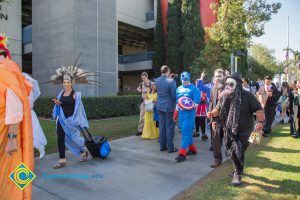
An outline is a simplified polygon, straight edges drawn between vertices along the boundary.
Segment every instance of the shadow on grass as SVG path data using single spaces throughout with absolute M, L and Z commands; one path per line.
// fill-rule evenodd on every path
M 259 162 L 254 162 L 246 163 L 246 167 L 253 167 L 261 169 L 271 169 L 275 170 L 288 172 L 293 173 L 300 173 L 300 168 L 299 166 L 295 166 L 272 161 L 271 159 L 263 157 L 257 156 L 250 160 L 256 160 Z M 300 187 L 300 183 L 299 186 Z M 300 188 L 298 189 L 300 190 Z
M 247 177 L 266 183 L 266 184 L 275 185 L 275 187 L 265 185 L 256 183 L 251 183 L 245 182 L 242 184 L 246 187 L 247 186 L 256 186 L 265 191 L 269 193 L 287 194 L 294 195 L 300 195 L 300 189 L 295 189 L 300 187 L 300 181 L 297 181 L 285 179 L 279 181 L 277 180 L 271 180 L 264 177 L 258 176 L 256 176 L 252 174 L 245 174 Z
M 300 155 L 300 151 L 297 147 L 297 143 L 294 142 L 289 133 L 289 125 L 276 125 L 273 132 L 269 137 L 263 139 L 262 144 L 258 145 L 250 145 L 249 149 L 246 151 L 245 164 L 246 169 L 241 187 L 235 187 L 230 184 L 230 178 L 226 175 L 232 171 L 232 162 L 229 160 L 213 171 L 201 180 L 196 183 L 189 189 L 174 199 L 177 200 L 204 199 L 208 200 L 231 199 L 251 199 L 255 200 L 280 199 L 280 200 L 299 199 L 300 195 L 300 181 L 298 177 L 300 174 L 300 166 L 297 164 L 298 154 Z M 293 160 L 289 160 L 290 156 Z M 295 154 L 297 154 L 295 159 Z
M 277 124 L 275 128 L 269 136 L 270 137 L 291 137 L 291 135 L 286 133 L 287 131 L 289 134 L 290 130 L 290 126 L 285 125 L 281 124 Z
M 300 166 L 295 166 L 274 161 L 270 158 L 260 156 L 262 152 L 282 153 L 282 156 L 285 157 L 289 155 L 283 155 L 284 154 L 299 154 L 300 150 L 294 149 L 289 149 L 287 144 L 286 147 L 288 148 L 273 147 L 268 145 L 272 138 L 276 138 L 281 137 L 286 139 L 286 137 L 292 137 L 289 133 L 289 126 L 283 125 L 278 125 L 274 131 L 270 136 L 271 137 L 266 138 L 262 145 L 256 147 L 251 147 L 256 150 L 249 152 L 249 163 L 246 157 L 246 167 L 253 167 L 261 169 L 271 169 L 275 171 L 293 173 L 300 175 Z M 295 195 L 300 195 L 300 181 L 290 180 L 282 176 L 282 180 L 272 180 L 265 177 L 255 175 L 254 173 L 248 174 L 246 172 L 245 176 L 246 176 L 257 181 L 263 182 L 268 185 L 261 184 L 253 182 L 249 183 L 244 181 L 243 186 L 256 186 L 265 191 L 269 193 L 280 194 L 288 195 L 286 194 Z
M 265 151 L 271 152 L 284 153 L 300 153 L 300 150 L 291 149 L 285 148 L 277 148 L 269 146 L 264 146 L 262 150 Z

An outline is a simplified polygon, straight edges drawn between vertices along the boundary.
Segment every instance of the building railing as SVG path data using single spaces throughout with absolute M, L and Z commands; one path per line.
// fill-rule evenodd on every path
M 154 20 L 154 11 L 148 11 L 150 12 L 146 12 L 145 16 L 146 14 L 146 21 L 150 21 Z
M 119 55 L 118 58 L 118 62 L 121 63 L 128 63 L 139 62 L 148 61 L 152 60 L 154 53 L 154 51 L 147 51 L 149 52 L 140 53 L 125 55 Z
M 26 44 L 31 43 L 32 41 L 32 25 L 30 25 L 25 27 L 24 27 L 22 31 L 22 41 L 23 45 Z

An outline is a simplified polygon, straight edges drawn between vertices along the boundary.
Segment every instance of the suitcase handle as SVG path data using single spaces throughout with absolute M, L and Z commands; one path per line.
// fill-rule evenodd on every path
M 88 141 L 94 142 L 92 137 L 90 133 L 86 127 L 84 128 L 86 132 L 87 132 L 90 139 L 91 140 L 88 140 L 86 135 L 83 129 L 79 126 L 79 128 L 83 135 L 87 142 Z

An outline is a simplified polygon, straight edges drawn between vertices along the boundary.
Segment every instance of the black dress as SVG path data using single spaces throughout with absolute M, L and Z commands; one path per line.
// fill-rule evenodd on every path
M 64 96 L 65 91 L 64 93 L 63 91 L 63 93 L 59 100 L 61 101 L 59 102 L 62 102 L 61 106 L 64 113 L 64 116 L 67 118 L 73 115 L 75 107 L 75 100 L 73 96 L 74 96 L 75 91 L 73 89 L 69 96 Z
M 67 118 L 73 115 L 75 107 L 75 100 L 73 96 L 74 96 L 75 91 L 73 89 L 69 96 L 63 96 L 65 92 L 64 91 L 59 100 L 61 102 L 62 102 L 61 106 L 64 113 L 64 116 Z M 59 121 L 57 123 L 57 132 L 59 156 L 61 159 L 65 158 L 65 133 Z

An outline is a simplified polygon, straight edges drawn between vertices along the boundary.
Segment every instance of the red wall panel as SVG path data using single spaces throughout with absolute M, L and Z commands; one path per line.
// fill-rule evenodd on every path
M 166 34 L 167 31 L 167 20 L 168 4 L 168 0 L 161 0 L 162 17 L 162 19 L 163 29 Z
M 212 11 L 210 8 L 210 4 L 213 3 L 219 2 L 219 0 L 199 0 L 201 17 L 202 25 L 204 27 L 208 27 L 212 25 L 217 20 L 216 16 L 214 16 Z M 163 20 L 162 18 L 163 29 L 166 34 L 167 31 L 167 20 L 168 4 L 168 0 L 161 0 L 162 16 Z
M 217 3 L 220 1 L 218 0 L 200 0 L 200 9 L 202 25 L 204 27 L 209 27 L 214 23 L 215 23 L 217 19 L 216 15 L 213 15 L 213 11 L 210 8 L 210 4 L 213 3 Z

